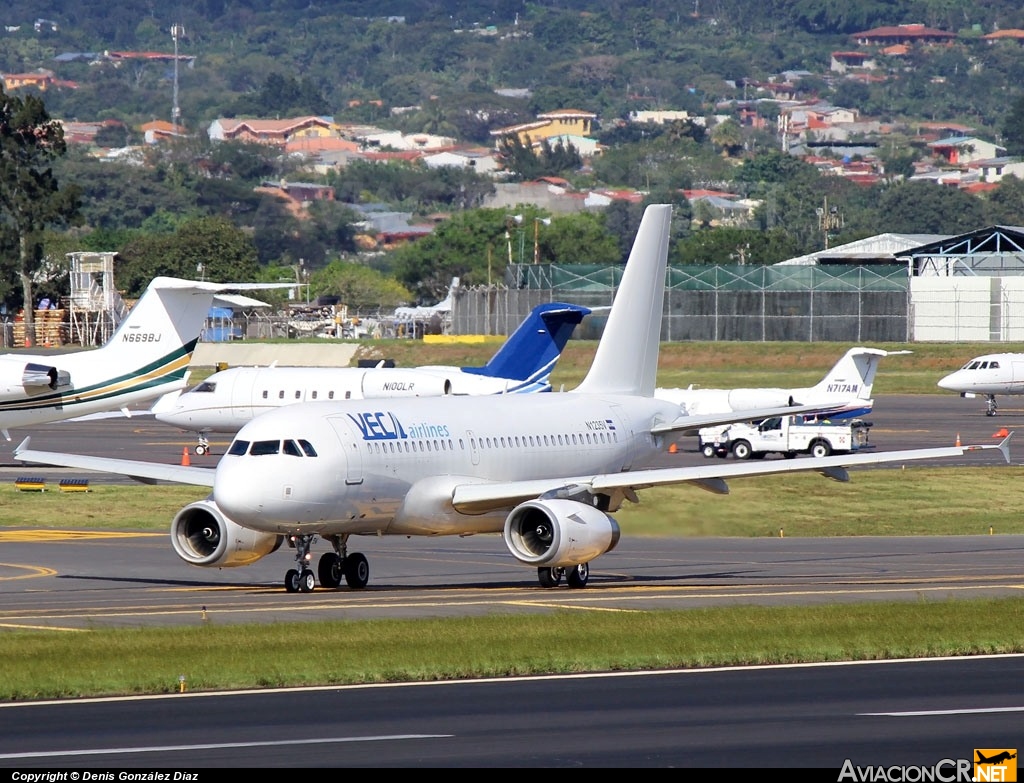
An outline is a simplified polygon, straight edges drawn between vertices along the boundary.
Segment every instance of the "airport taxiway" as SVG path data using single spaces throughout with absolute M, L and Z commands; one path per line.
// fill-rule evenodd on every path
M 309 594 L 286 594 L 281 585 L 291 552 L 281 551 L 245 568 L 218 570 L 190 568 L 175 557 L 165 532 L 42 531 L 36 520 L 26 520 L 26 528 L 0 528 L 0 629 L 43 628 L 74 631 L 93 627 L 468 615 L 562 610 L 616 612 L 743 603 L 790 604 L 884 600 L 924 600 L 1020 594 L 1024 587 L 1021 570 L 1024 536 L 990 536 L 798 539 L 646 539 L 625 535 L 616 550 L 597 561 L 587 590 L 539 589 L 534 571 L 513 562 L 499 536 L 427 538 L 359 538 L 354 547 L 370 557 L 371 583 L 364 591 L 318 589 Z M 983 402 L 944 395 L 878 397 L 872 416 L 871 441 L 881 450 L 950 445 L 958 435 L 963 443 L 990 443 L 1001 428 L 1024 429 L 1024 408 L 1007 403 L 996 417 L 985 417 Z M 99 419 L 32 428 L 32 448 L 177 463 L 193 438 L 144 417 Z M 16 465 L 8 457 L 0 471 L 0 482 L 27 475 L 87 477 L 94 482 L 127 480 L 79 471 Z M 691 437 L 677 454 L 665 454 L 665 464 L 704 464 Z M 964 463 L 1004 466 L 996 452 L 965 456 Z M 191 463 L 215 465 L 217 457 L 189 455 Z M 216 453 L 222 452 L 230 439 L 212 439 Z M 1024 450 L 1012 460 L 1020 465 Z

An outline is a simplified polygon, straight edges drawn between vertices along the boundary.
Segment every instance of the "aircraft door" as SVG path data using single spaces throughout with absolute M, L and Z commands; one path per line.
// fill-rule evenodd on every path
M 236 373 L 231 374 L 230 388 L 226 390 L 225 398 L 230 400 L 234 418 L 246 421 L 252 419 L 252 391 L 254 379 L 250 373 Z
M 1024 392 L 1024 362 L 1016 361 L 1012 361 L 1012 372 L 1011 391 L 1017 393 Z
M 355 485 L 363 483 L 362 441 L 356 434 L 352 426 L 345 416 L 339 417 L 329 417 L 328 419 L 337 436 L 341 447 L 346 457 L 346 473 L 343 479 L 347 485 Z
M 623 454 L 622 471 L 631 470 L 635 455 L 634 435 L 631 423 L 627 417 L 623 415 L 621 405 L 611 405 L 616 439 Z
M 479 465 L 480 458 L 478 446 L 474 431 L 466 430 L 466 436 L 470 450 L 471 457 L 471 461 L 474 466 Z

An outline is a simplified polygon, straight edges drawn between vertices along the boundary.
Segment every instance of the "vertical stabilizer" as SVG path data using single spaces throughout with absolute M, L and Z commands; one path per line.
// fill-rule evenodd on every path
M 212 303 L 215 290 L 220 286 L 162 277 L 154 279 L 107 343 L 92 354 L 92 359 L 106 367 L 115 376 L 121 373 L 128 374 L 151 375 L 152 380 L 165 382 L 173 378 L 183 378 Z
M 589 373 L 575 391 L 589 393 L 652 396 L 655 388 L 664 300 L 664 293 L 671 219 L 671 205 L 651 205 L 646 209 L 631 251 L 605 328 Z
M 483 367 L 464 367 L 462 372 L 519 381 L 546 382 L 574 329 L 590 311 L 587 307 L 556 302 L 538 305 Z
M 876 373 L 881 358 L 891 353 L 883 350 L 863 347 L 856 347 L 850 349 L 833 367 L 819 383 L 810 390 L 815 400 L 833 397 L 844 399 L 870 399 Z

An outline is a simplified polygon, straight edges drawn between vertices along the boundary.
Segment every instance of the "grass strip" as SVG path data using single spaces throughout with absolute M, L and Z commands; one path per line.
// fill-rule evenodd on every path
M 1024 467 L 993 463 L 976 467 L 940 468 L 913 466 L 904 469 L 852 470 L 849 483 L 839 483 L 814 474 L 793 474 L 781 481 L 777 476 L 743 478 L 730 481 L 730 495 L 718 496 L 688 485 L 653 488 L 640 492 L 641 504 L 626 503 L 615 515 L 626 536 L 709 536 L 748 537 L 785 536 L 908 535 L 1024 534 L 1024 493 L 1008 493 L 1005 488 L 1024 481 Z M 12 483 L 0 486 L 0 527 L 55 529 L 141 530 L 167 531 L 174 514 L 182 507 L 209 494 L 205 487 L 94 485 L 90 493 L 18 492 Z
M 496 615 L 453 619 L 343 621 L 219 626 L 210 620 L 194 627 L 98 630 L 82 633 L 15 631 L 0 634 L 0 700 L 9 701 L 125 694 L 177 693 L 182 681 L 188 691 L 204 690 L 437 680 L 471 677 L 714 666 L 1009 653 L 1024 652 L 1024 641 L 1019 632 L 1024 616 L 1024 599 L 998 599 L 840 604 L 812 607 L 765 607 L 747 606 L 655 612 L 557 612 L 541 616 Z

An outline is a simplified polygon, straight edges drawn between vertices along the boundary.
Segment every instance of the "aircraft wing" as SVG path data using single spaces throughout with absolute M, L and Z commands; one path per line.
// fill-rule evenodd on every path
M 636 502 L 635 491 L 656 486 L 689 483 L 716 494 L 729 494 L 726 479 L 733 478 L 799 472 L 816 472 L 838 481 L 849 481 L 848 467 L 961 456 L 970 452 L 998 449 L 1006 461 L 1010 461 L 1007 435 L 999 444 L 975 445 L 906 450 L 878 453 L 856 453 L 819 458 L 734 463 L 658 469 L 646 469 L 628 472 L 543 480 L 459 484 L 454 487 L 452 502 L 455 509 L 461 513 L 478 514 L 542 497 L 577 491 L 620 495 Z
M 843 406 L 834 404 L 827 405 L 794 405 L 781 407 L 765 408 L 692 415 L 682 415 L 673 420 L 654 425 L 650 430 L 652 434 L 670 433 L 695 434 L 702 428 L 785 416 L 804 414 L 824 415 Z
M 30 438 L 26 438 L 14 451 L 14 459 L 25 462 L 95 471 L 127 476 L 143 483 L 152 484 L 162 481 L 183 484 L 213 487 L 215 470 L 207 468 L 88 456 L 33 450 L 28 448 Z

